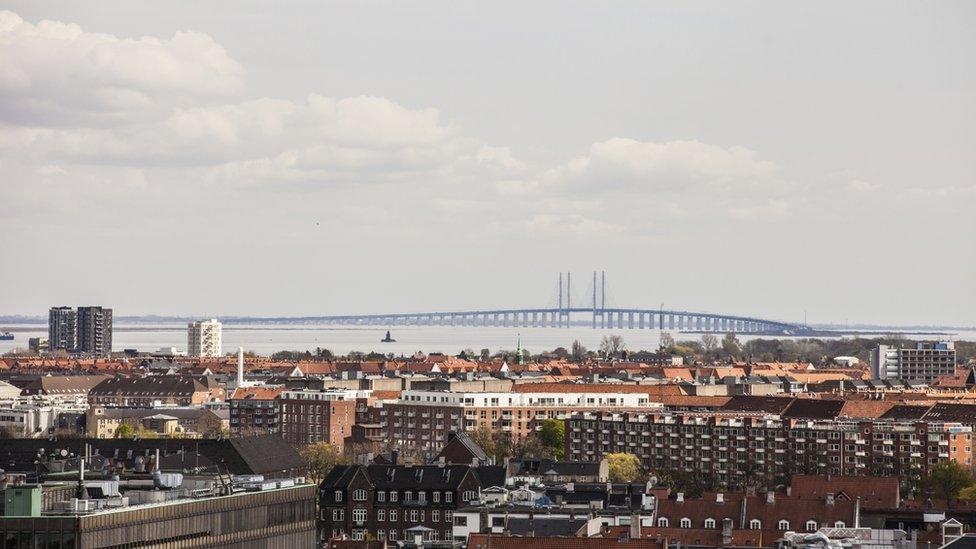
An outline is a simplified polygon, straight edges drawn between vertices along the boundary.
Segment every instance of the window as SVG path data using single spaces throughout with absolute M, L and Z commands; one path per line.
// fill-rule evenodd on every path
M 789 521 L 785 520 L 780 520 L 778 523 L 778 530 L 780 530 L 785 531 L 790 529 L 790 526 Z
M 451 503 L 453 500 L 453 492 L 445 492 L 444 495 L 444 499 L 445 503 Z
M 715 519 L 711 518 L 706 518 L 704 522 L 705 529 L 706 528 L 714 528 L 716 527 L 716 523 Z
M 436 510 L 432 510 L 431 514 L 431 518 L 432 522 L 438 522 L 440 517 L 439 516 L 439 510 L 434 509 Z
M 690 518 L 685 517 L 680 520 L 680 527 L 683 528 L 691 528 L 691 524 L 692 522 Z
M 432 492 L 432 500 L 435 504 L 440 502 L 440 493 L 441 492 L 436 491 Z
M 392 502 L 397 502 L 398 500 L 398 492 L 396 491 L 390 491 L 389 494 L 389 501 Z
M 412 522 L 417 522 L 418 520 L 418 511 L 416 510 L 411 510 L 410 513 L 410 519 L 408 519 Z
M 449 523 L 452 522 L 453 516 L 453 511 L 449 510 L 445 510 L 444 513 L 444 521 Z M 465 523 L 461 525 L 466 525 L 466 518 L 464 517 L 460 517 Z
M 397 530 L 395 529 L 390 529 L 389 532 L 389 540 L 392 541 L 396 541 L 397 539 Z
M 423 503 L 426 502 L 426 492 L 420 491 L 422 492 L 418 492 L 417 497 L 419 502 Z
M 333 521 L 340 521 L 344 520 L 344 510 L 342 509 L 334 509 L 333 512 Z
M 381 522 L 386 520 L 385 519 L 385 513 L 386 513 L 385 509 L 378 509 L 377 512 L 377 521 Z
M 846 526 L 844 522 L 842 521 L 837 521 L 834 523 L 834 527 L 837 528 L 845 528 Z
M 405 491 L 404 494 L 404 501 L 409 503 L 412 499 L 413 495 L 411 491 Z
M 660 527 L 668 527 L 668 519 L 664 517 L 660 517 L 657 521 L 657 526 Z
M 377 493 L 377 501 L 380 502 L 385 502 L 386 491 L 380 491 L 378 492 Z
M 365 539 L 364 531 L 362 530 L 353 530 L 351 534 L 351 539 L 354 540 L 361 541 Z
M 817 522 L 814 520 L 808 520 L 805 524 L 805 528 L 807 532 L 813 532 L 817 531 Z
M 360 508 L 356 508 L 358 509 L 354 509 L 352 513 L 354 522 L 361 523 L 366 521 L 367 512 L 366 509 Z
M 467 517 L 462 515 L 463 516 L 460 516 L 454 517 L 454 525 L 459 526 L 467 526 Z M 445 512 L 445 517 L 446 517 L 449 512 Z
M 476 499 L 476 492 L 472 490 L 466 490 L 463 494 L 462 501 L 468 502 L 472 501 Z
M 758 519 L 752 519 L 749 524 L 750 529 L 754 530 L 758 530 L 761 529 L 761 521 Z
M 367 495 L 367 491 L 363 489 L 356 489 L 353 494 L 353 501 L 366 501 Z
M 389 512 L 389 521 L 394 522 L 398 521 L 397 520 L 398 514 L 396 509 L 390 509 Z
M 384 529 L 378 529 L 377 532 L 377 539 L 380 541 L 384 541 L 386 533 Z
M 336 490 L 334 496 L 334 501 L 338 503 L 342 501 L 342 491 L 340 490 Z

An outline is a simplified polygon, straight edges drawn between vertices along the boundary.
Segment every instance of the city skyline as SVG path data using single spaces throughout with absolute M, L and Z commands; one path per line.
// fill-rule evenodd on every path
M 231 11 L 215 6 L 107 2 L 96 5 L 13 1 L 0 14 L 0 196 L 6 207 L 0 223 L 0 253 L 22 267 L 0 271 L 0 314 L 42 316 L 55 303 L 104 303 L 118 315 L 291 316 L 546 306 L 555 296 L 554 271 L 578 272 L 581 288 L 594 267 L 612 275 L 608 305 L 681 309 L 811 323 L 972 326 L 976 304 L 976 248 L 968 241 L 976 231 L 976 167 L 973 163 L 976 78 L 970 70 L 976 39 L 969 30 L 976 8 L 966 2 L 897 6 L 882 3 L 836 6 L 630 4 L 611 11 L 555 4 L 472 6 L 297 5 L 274 11 L 255 3 L 240 3 Z

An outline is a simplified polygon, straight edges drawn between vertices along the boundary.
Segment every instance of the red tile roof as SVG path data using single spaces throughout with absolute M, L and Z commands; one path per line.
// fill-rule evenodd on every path
M 644 539 L 624 541 L 608 538 L 541 537 L 515 537 L 486 534 L 469 534 L 467 549 L 663 549 L 663 544 L 653 539 Z
M 866 509 L 893 509 L 899 507 L 899 481 L 897 477 L 839 476 L 792 475 L 790 494 L 794 496 L 804 498 L 823 498 L 830 492 L 836 497 L 851 499 L 861 498 L 861 506 Z

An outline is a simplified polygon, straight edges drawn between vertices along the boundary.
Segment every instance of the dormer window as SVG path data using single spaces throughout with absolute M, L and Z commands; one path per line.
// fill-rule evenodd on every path
M 664 528 L 668 527 L 669 523 L 668 519 L 664 517 L 660 517 L 657 521 L 657 526 L 663 528 Z
M 336 490 L 334 496 L 335 503 L 336 502 L 342 502 L 342 491 L 340 490 Z

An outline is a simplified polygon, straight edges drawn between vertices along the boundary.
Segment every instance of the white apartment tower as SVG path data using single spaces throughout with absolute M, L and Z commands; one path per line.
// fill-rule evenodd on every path
M 221 329 L 221 323 L 216 319 L 211 319 L 206 321 L 197 321 L 188 324 L 187 337 L 187 355 L 193 357 L 222 357 Z

